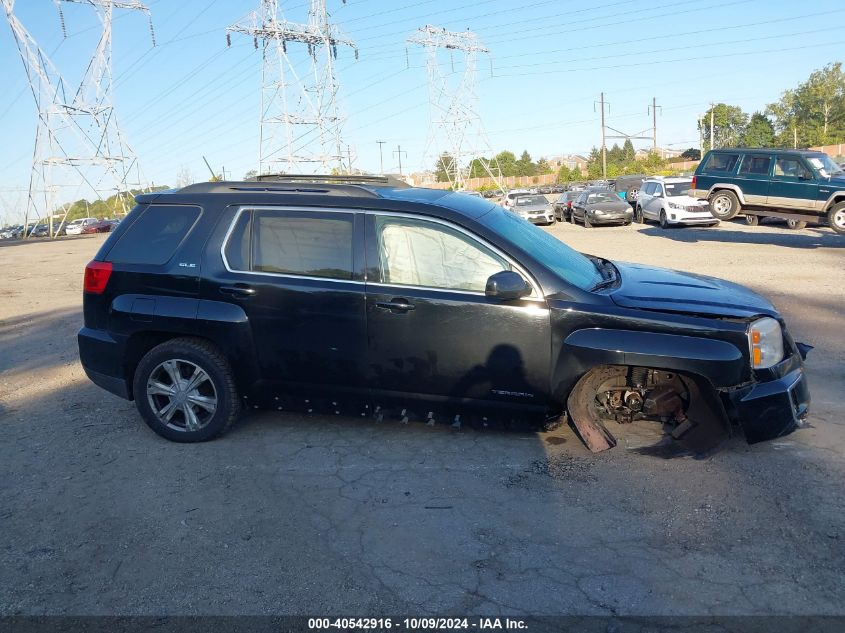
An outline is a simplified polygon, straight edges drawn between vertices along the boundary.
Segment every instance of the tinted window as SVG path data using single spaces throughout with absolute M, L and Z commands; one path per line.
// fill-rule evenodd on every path
M 648 195 L 653 195 L 656 185 L 657 184 L 653 182 L 649 182 L 644 185 L 643 189 L 643 193 L 647 194 Z
M 224 252 L 229 268 L 240 271 L 247 271 L 251 269 L 249 258 L 250 252 L 250 228 L 251 212 L 245 211 L 239 217 L 229 236 Z
M 691 181 L 686 181 L 682 182 L 665 183 L 666 192 L 669 197 L 678 196 L 689 195 L 691 186 Z
M 704 170 L 708 172 L 732 172 L 737 164 L 739 158 L 738 154 L 711 153 Z
M 174 254 L 179 245 L 193 226 L 200 214 L 200 208 L 192 206 L 151 205 L 145 209 L 140 217 L 133 222 L 108 253 L 108 260 L 117 263 L 138 263 L 158 265 L 166 263 Z
M 739 172 L 741 174 L 749 174 L 768 175 L 771 163 L 771 157 L 767 156 L 753 155 L 746 155 L 743 160 Z
M 518 248 L 534 257 L 543 265 L 570 283 L 584 290 L 589 290 L 602 280 L 602 276 L 591 260 L 563 243 L 547 232 L 532 224 L 502 210 L 493 210 L 483 218 L 489 227 Z
M 417 220 L 376 216 L 376 232 L 378 237 L 380 274 L 383 283 L 484 292 L 487 279 L 494 273 L 510 269 L 507 262 L 477 241 L 458 231 L 436 223 Z
M 811 179 L 812 175 L 799 158 L 786 156 L 784 157 L 778 157 L 775 164 L 774 173 L 775 176 L 797 178 L 802 177 Z
M 353 239 L 352 234 L 353 214 L 265 210 L 254 210 L 251 231 L 251 267 L 252 271 L 343 279 L 351 279 L 353 275 Z
M 589 203 L 612 202 L 619 201 L 619 197 L 611 193 L 594 193 L 590 194 L 588 199 Z

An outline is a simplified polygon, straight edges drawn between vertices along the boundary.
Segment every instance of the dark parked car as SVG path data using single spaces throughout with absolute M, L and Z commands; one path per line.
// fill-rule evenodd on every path
M 644 175 L 628 175 L 618 177 L 613 182 L 611 188 L 620 198 L 629 203 L 632 207 L 636 206 L 639 191 L 646 176 Z
M 824 152 L 810 151 L 735 148 L 727 150 L 714 150 L 707 153 L 696 170 L 692 185 L 692 196 L 709 200 L 712 215 L 719 220 L 730 220 L 742 213 L 749 224 L 757 224 L 760 218 L 775 217 L 786 221 L 791 229 L 802 229 L 810 222 L 826 222 L 837 234 L 845 234 L 845 172 Z
M 102 220 L 94 224 L 87 225 L 81 230 L 81 234 L 89 234 L 110 232 L 118 222 L 111 220 Z
M 569 218 L 572 223 L 582 222 L 587 229 L 595 225 L 606 224 L 615 224 L 630 225 L 633 220 L 633 210 L 630 205 L 619 198 L 616 194 L 609 190 L 601 188 L 591 188 L 579 193 L 573 203 Z
M 446 191 L 408 188 L 375 177 L 351 179 L 289 177 L 277 181 L 198 183 L 174 192 L 137 195 L 138 205 L 108 237 L 84 272 L 84 326 L 78 334 L 81 363 L 92 382 L 124 398 L 134 399 L 141 416 L 155 432 L 173 441 L 208 441 L 228 429 L 243 406 L 369 414 L 382 419 L 415 417 L 455 425 L 489 416 L 546 421 L 567 412 L 583 440 L 595 452 L 615 445 L 615 435 L 633 421 L 650 421 L 692 452 L 711 450 L 740 425 L 749 443 L 781 436 L 800 426 L 811 401 L 801 358 L 807 348 L 793 341 L 782 318 L 768 300 L 741 286 L 713 278 L 580 255 L 548 233 L 487 201 Z
M 558 221 L 568 221 L 570 217 L 573 202 L 580 194 L 580 192 L 574 191 L 568 191 L 561 194 L 553 204 L 553 209 L 555 217 Z

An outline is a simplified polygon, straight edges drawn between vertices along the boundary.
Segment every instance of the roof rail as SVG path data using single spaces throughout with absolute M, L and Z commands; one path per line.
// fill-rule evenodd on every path
M 356 197 L 380 197 L 377 189 L 367 187 L 363 185 L 343 184 L 333 184 L 285 182 L 254 181 L 227 181 L 194 183 L 171 193 L 180 194 L 217 194 L 237 192 L 264 193 L 308 194 Z M 157 196 L 160 192 L 151 195 Z
M 349 184 L 356 185 L 385 186 L 397 188 L 410 188 L 406 182 L 392 176 L 354 175 L 326 175 L 304 174 L 262 174 L 246 180 L 251 181 L 265 182 L 269 181 L 291 183 Z

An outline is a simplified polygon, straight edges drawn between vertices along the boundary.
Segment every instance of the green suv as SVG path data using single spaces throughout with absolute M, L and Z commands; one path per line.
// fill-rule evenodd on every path
M 786 220 L 790 228 L 801 229 L 809 222 L 827 222 L 836 233 L 845 235 L 845 172 L 824 152 L 804 150 L 782 150 L 734 148 L 709 151 L 696 169 L 690 194 L 697 198 L 709 200 L 712 215 L 721 220 L 730 220 L 742 212 L 749 224 L 756 225 L 761 217 L 778 217 Z

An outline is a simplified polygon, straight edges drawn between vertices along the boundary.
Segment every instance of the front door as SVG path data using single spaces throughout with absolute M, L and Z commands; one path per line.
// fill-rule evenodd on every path
M 776 156 L 772 179 L 769 188 L 767 199 L 767 206 L 777 208 L 811 210 L 815 208 L 818 195 L 818 184 L 813 173 L 799 155 L 783 155 Z
M 364 219 L 354 213 L 311 209 L 248 208 L 239 211 L 224 245 L 224 267 L 211 271 L 206 297 L 233 303 L 243 308 L 250 325 L 254 349 L 244 349 L 243 353 L 257 359 L 259 378 L 277 393 L 301 395 L 310 392 L 341 396 L 364 391 L 363 379 L 366 333 L 362 253 L 356 266 L 355 240 L 356 222 Z
M 545 302 L 535 288 L 533 297 L 504 302 L 485 296 L 486 279 L 496 272 L 516 269 L 513 263 L 489 245 L 454 225 L 429 219 L 374 213 L 367 215 L 367 291 L 366 295 L 368 355 L 368 378 L 376 403 L 393 399 L 424 399 L 454 406 L 508 408 L 530 407 L 544 411 L 549 401 L 550 379 L 550 316 Z

